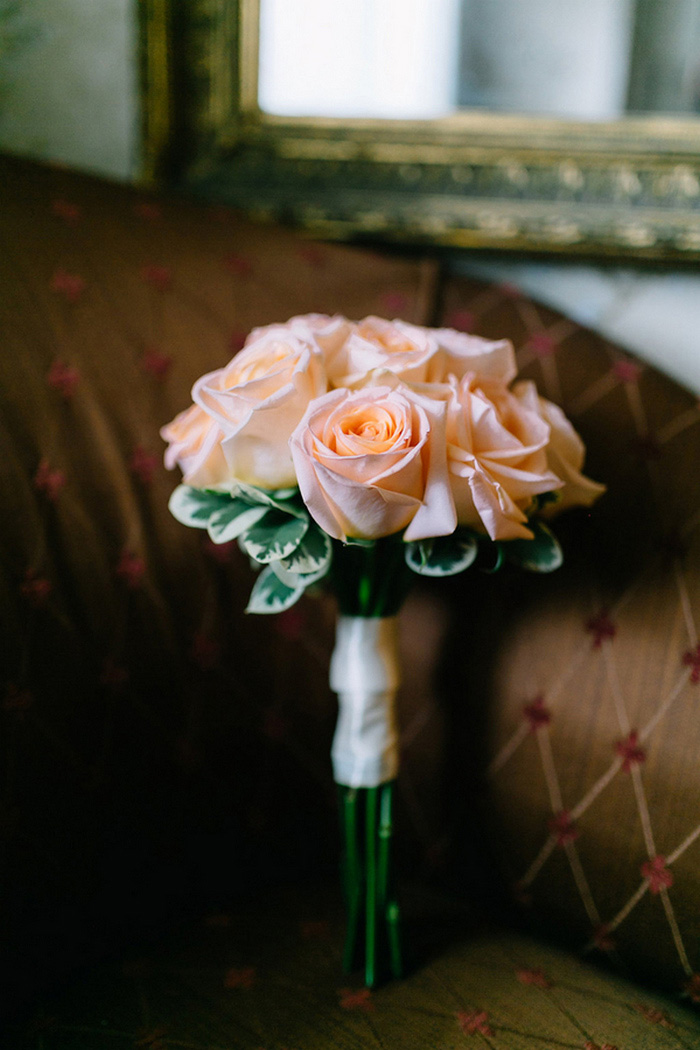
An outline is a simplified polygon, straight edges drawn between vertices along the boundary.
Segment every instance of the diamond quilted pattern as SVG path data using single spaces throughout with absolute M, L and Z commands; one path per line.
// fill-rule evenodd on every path
M 508 289 L 455 281 L 445 290 L 446 320 L 467 314 L 477 334 L 509 336 L 516 346 L 521 375 L 534 378 L 543 393 L 561 404 L 588 443 L 588 472 L 609 486 L 598 507 L 560 523 L 568 563 L 558 579 L 496 586 L 492 593 L 501 615 L 502 636 L 492 674 L 486 768 L 490 799 L 485 823 L 513 893 L 533 918 L 572 931 L 585 952 L 605 952 L 641 975 L 652 976 L 697 998 L 700 924 L 700 792 L 698 707 L 700 590 L 700 406 L 688 393 L 598 338 Z

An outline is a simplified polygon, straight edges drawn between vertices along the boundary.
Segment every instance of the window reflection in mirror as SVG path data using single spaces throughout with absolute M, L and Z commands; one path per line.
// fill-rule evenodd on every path
M 402 119 L 433 119 L 465 108 L 536 114 L 588 120 L 613 120 L 629 112 L 700 113 L 700 0 L 407 0 L 260 0 L 260 60 L 259 103 L 264 112 L 285 116 L 369 117 Z

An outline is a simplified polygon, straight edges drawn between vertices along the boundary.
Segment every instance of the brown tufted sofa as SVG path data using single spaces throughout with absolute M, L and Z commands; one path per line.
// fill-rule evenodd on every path
M 2 1009 L 10 1048 L 147 1048 L 504 1047 L 657 1048 L 700 1047 L 700 647 L 700 406 L 681 387 L 517 291 L 443 276 L 436 263 L 311 243 L 280 229 L 255 227 L 227 210 L 183 203 L 8 159 L 0 162 L 2 565 L 0 572 L 2 775 L 0 782 Z M 513 339 L 522 372 L 571 415 L 589 446 L 588 472 L 609 487 L 594 510 L 571 513 L 556 526 L 566 552 L 566 566 L 552 577 L 467 575 L 415 590 L 402 615 L 405 681 L 401 694 L 402 754 L 399 819 L 404 911 L 414 957 L 407 978 L 371 993 L 341 971 L 335 799 L 328 756 L 335 712 L 326 677 L 335 613 L 327 600 L 307 600 L 281 618 L 244 617 L 250 574 L 237 549 L 217 548 L 175 522 L 165 508 L 176 479 L 164 471 L 158 429 L 188 403 L 192 380 L 228 359 L 251 327 L 307 311 L 389 315 Z

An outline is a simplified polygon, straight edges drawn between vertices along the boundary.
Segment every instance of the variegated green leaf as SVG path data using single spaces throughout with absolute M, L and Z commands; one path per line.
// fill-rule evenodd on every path
M 328 561 L 322 565 L 315 571 L 307 573 L 299 573 L 288 570 L 285 566 L 286 562 L 284 560 L 272 561 L 269 566 L 275 573 L 282 582 L 291 587 L 301 586 L 305 589 L 315 583 L 319 581 L 327 574 L 330 564 L 330 558 Z
M 515 563 L 525 570 L 535 572 L 553 572 L 563 564 L 563 552 L 557 540 L 548 527 L 541 522 L 530 522 L 529 526 L 534 533 L 534 538 L 530 540 L 512 540 L 503 545 L 508 560 Z
M 235 491 L 236 495 L 254 505 L 261 504 L 269 508 L 273 508 L 286 514 L 301 518 L 308 518 L 308 513 L 300 499 L 297 489 L 266 490 L 240 482 L 236 482 Z
M 268 513 L 268 508 L 262 505 L 252 506 L 244 500 L 239 498 L 228 499 L 228 505 L 217 511 L 209 518 L 208 529 L 209 535 L 214 543 L 222 544 L 238 538 L 241 534 L 255 525 Z
M 304 574 L 317 572 L 322 569 L 324 573 L 330 563 L 332 550 L 330 537 L 322 530 L 312 522 L 298 547 L 283 561 L 283 567 L 290 572 Z
M 210 517 L 216 512 L 225 507 L 231 502 L 230 496 L 226 493 L 215 492 L 211 490 L 203 490 L 184 485 L 180 485 L 173 491 L 168 504 L 170 511 L 179 522 L 190 527 L 207 528 Z
M 457 574 L 468 568 L 475 560 L 478 548 L 476 538 L 468 536 L 457 536 L 439 537 L 431 540 L 412 542 L 406 545 L 405 558 L 408 565 L 416 574 L 432 577 L 439 577 Z
M 309 527 L 308 518 L 292 518 L 277 511 L 269 510 L 264 519 L 240 536 L 239 542 L 244 551 L 258 562 L 265 563 L 289 557 L 302 541 Z
M 304 586 L 289 586 L 282 581 L 268 564 L 262 571 L 258 577 L 252 590 L 246 612 L 261 614 L 270 614 L 282 612 L 292 606 L 304 592 Z

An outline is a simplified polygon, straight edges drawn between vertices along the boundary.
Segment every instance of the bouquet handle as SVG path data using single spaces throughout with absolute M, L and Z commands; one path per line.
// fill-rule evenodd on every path
M 398 770 L 399 747 L 396 717 L 396 696 L 399 680 L 397 617 L 340 616 L 337 623 L 336 643 L 331 662 L 330 683 L 338 695 L 339 712 L 332 750 L 334 777 L 339 787 L 343 878 L 347 912 L 347 931 L 343 964 L 347 972 L 363 966 L 366 986 L 373 987 L 387 975 L 399 977 L 403 972 L 399 908 L 395 893 L 392 848 L 394 783 Z

